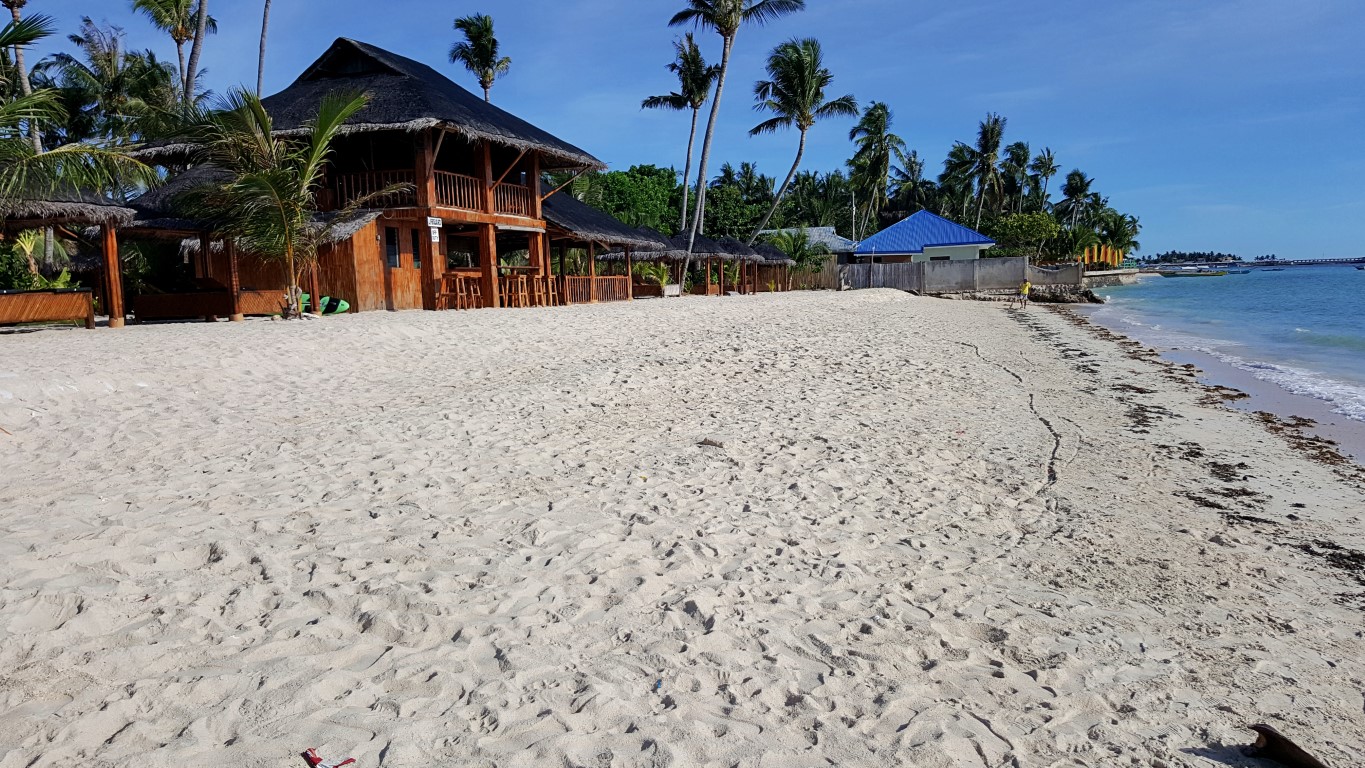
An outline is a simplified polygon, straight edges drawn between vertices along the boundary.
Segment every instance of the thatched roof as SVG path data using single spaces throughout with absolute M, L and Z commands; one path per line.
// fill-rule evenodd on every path
M 665 243 L 665 249 L 651 252 L 632 253 L 633 260 L 670 261 L 682 262 L 688 258 L 689 236 L 685 232 L 673 237 L 666 237 L 656 232 L 642 228 L 642 232 L 647 233 Z M 692 257 L 693 261 L 712 259 L 723 261 L 730 261 L 747 257 L 739 256 L 717 242 L 698 234 L 693 245 Z M 612 252 L 598 256 L 599 260 L 616 261 L 625 258 L 622 252 Z
M 753 262 L 763 261 L 765 259 L 754 249 L 736 238 L 730 237 L 724 237 L 716 241 L 719 246 L 738 260 Z
M 135 218 L 135 211 L 94 193 L 73 189 L 52 192 L 24 195 L 22 199 L 0 200 L 0 225 L 7 229 L 19 228 L 30 229 L 36 226 L 75 225 L 84 226 L 110 224 L 121 226 L 128 224 Z
M 230 178 L 230 174 L 216 167 L 208 165 L 200 165 L 188 169 L 171 178 L 164 184 L 147 192 L 130 202 L 129 206 L 136 211 L 140 220 L 163 219 L 180 219 L 180 208 L 176 203 L 179 198 L 194 188 L 205 185 L 226 183 Z
M 634 229 L 616 219 L 612 216 L 574 198 L 565 191 L 543 200 L 542 209 L 544 218 L 550 226 L 584 242 L 593 242 L 610 246 L 627 246 L 636 251 L 662 251 L 668 248 L 661 236 L 647 234 L 647 230 Z M 542 194 L 551 190 L 546 186 Z
M 366 226 L 383 216 L 383 211 L 367 210 L 358 212 L 348 217 L 339 218 L 337 214 L 321 214 L 314 219 L 313 226 L 319 228 L 334 221 L 332 228 L 326 232 L 325 244 L 337 244 L 350 240 Z M 180 255 L 197 255 L 201 249 L 201 238 L 184 238 L 180 244 Z M 214 240 L 211 244 L 211 250 L 215 253 L 221 252 L 222 240 Z
M 442 127 L 476 142 L 484 140 L 521 150 L 540 152 L 543 170 L 574 168 L 605 170 L 605 164 L 582 149 L 560 139 L 465 90 L 428 65 L 368 44 L 341 37 L 287 89 L 262 101 L 273 120 L 277 135 L 305 135 L 323 97 L 338 91 L 365 92 L 371 98 L 366 107 L 350 119 L 341 131 L 345 134 L 397 131 L 412 132 Z M 165 143 L 146 147 L 136 155 L 146 158 L 183 155 L 194 147 L 186 144 Z
M 765 259 L 765 264 L 777 264 L 794 265 L 797 263 L 784 252 L 776 246 L 770 243 L 762 242 L 757 242 L 752 249 Z

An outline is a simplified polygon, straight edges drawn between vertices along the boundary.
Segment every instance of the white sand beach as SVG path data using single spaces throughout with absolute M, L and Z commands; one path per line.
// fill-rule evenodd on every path
M 861 291 L 659 301 L 551 309 L 373 313 L 315 321 L 169 325 L 0 335 L 0 766 L 298 766 L 305 747 L 370 768 L 433 766 L 1247 766 L 1248 724 L 1267 721 L 1333 766 L 1365 765 L 1365 478 L 1354 468 L 1317 463 L 1249 415 L 1223 407 L 1187 373 L 1037 306 L 1022 314 L 994 305 Z

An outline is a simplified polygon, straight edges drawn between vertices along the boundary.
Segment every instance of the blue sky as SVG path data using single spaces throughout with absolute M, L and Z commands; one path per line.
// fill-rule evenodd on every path
M 1053 148 L 1064 170 L 1084 169 L 1115 207 L 1142 218 L 1144 253 L 1178 249 L 1305 257 L 1365 255 L 1365 153 L 1360 145 L 1365 121 L 1365 2 L 1354 0 L 1127 0 L 1121 3 L 1063 0 L 1040 4 L 1003 0 L 912 2 L 905 0 L 807 0 L 808 10 L 763 28 L 742 30 L 735 48 L 711 170 L 726 162 L 754 161 L 767 174 L 782 177 L 795 155 L 796 134 L 749 138 L 746 131 L 762 119 L 752 110 L 752 88 L 768 50 L 785 38 L 813 36 L 822 41 L 835 81 L 831 95 L 851 93 L 861 102 L 887 101 L 895 113 L 895 130 L 937 171 L 953 140 L 971 140 L 981 118 L 991 110 L 1009 118 L 1005 138 Z M 621 168 L 641 162 L 681 167 L 688 125 L 685 114 L 640 110 L 641 98 L 673 89 L 670 42 L 683 31 L 665 25 L 682 0 L 497 0 L 480 4 L 442 0 L 274 0 L 266 91 L 283 88 L 337 36 L 355 37 L 429 63 L 473 90 L 473 78 L 447 62 L 455 15 L 490 12 L 513 69 L 493 90 L 495 102 Z M 209 0 L 221 32 L 209 40 L 202 63 L 213 90 L 254 82 L 262 0 Z M 174 48 L 121 0 L 35 0 L 27 11 L 53 14 L 65 36 L 85 14 L 124 27 L 130 47 L 151 47 L 170 60 Z M 837 169 L 851 153 L 847 119 L 816 125 L 803 168 Z M 698 36 L 709 57 L 719 58 L 718 37 L 708 32 Z M 63 38 L 51 40 L 43 52 L 70 48 Z

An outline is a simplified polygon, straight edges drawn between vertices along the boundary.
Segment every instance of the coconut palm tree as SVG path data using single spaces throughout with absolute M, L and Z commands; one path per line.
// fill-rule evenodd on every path
M 491 89 L 497 77 L 504 75 L 509 71 L 512 62 L 510 57 L 499 57 L 499 42 L 495 36 L 492 18 L 485 14 L 476 14 L 455 19 L 453 29 L 464 34 L 465 39 L 453 45 L 449 54 L 450 61 L 463 66 L 478 77 L 480 85 L 484 91 L 485 101 L 489 103 Z
M 198 24 L 199 8 L 196 0 L 132 0 L 132 9 L 147 17 L 155 27 L 171 37 L 176 47 L 178 60 L 179 81 L 182 93 L 191 93 L 189 97 L 182 97 L 184 102 L 192 101 L 192 86 L 188 86 L 189 78 L 186 61 L 185 44 L 196 39 Z M 205 17 L 205 33 L 217 33 L 217 22 L 211 17 Z
M 195 101 L 195 84 L 199 69 L 199 63 L 205 39 L 210 31 L 210 17 L 208 13 L 208 0 L 198 0 L 198 4 L 194 15 L 195 23 L 189 60 L 185 74 L 183 102 L 187 110 Z M 212 26 L 216 30 L 216 23 Z
M 852 163 L 860 172 L 853 180 L 854 186 L 862 192 L 870 216 L 874 216 L 884 208 L 889 201 L 888 194 L 889 181 L 894 163 L 906 164 L 906 145 L 903 139 L 890 131 L 893 116 L 887 104 L 875 101 L 864 112 L 859 122 L 849 133 L 849 138 L 857 147 Z
M 316 262 L 319 250 L 334 228 L 360 208 L 401 191 L 402 185 L 385 189 L 352 202 L 346 209 L 323 218 L 320 214 L 318 196 L 323 187 L 325 170 L 330 162 L 333 143 L 346 121 L 367 105 L 366 95 L 333 91 L 324 97 L 303 141 L 274 136 L 272 119 L 255 95 L 239 90 L 228 97 L 225 110 L 209 115 L 194 133 L 200 147 L 196 161 L 220 167 L 230 175 L 226 183 L 207 185 L 191 191 L 182 201 L 190 211 L 212 223 L 217 233 L 234 239 L 244 250 L 284 264 L 287 271 L 288 316 L 298 315 L 301 277 Z
M 1000 162 L 1000 171 L 1004 193 L 1003 197 L 1007 207 L 1014 212 L 1022 212 L 1025 193 L 1029 184 L 1028 168 L 1030 160 L 1030 149 L 1027 142 L 1013 142 L 1005 148 L 1003 157 Z
M 1126 254 L 1130 254 L 1140 249 L 1140 244 L 1137 239 L 1141 229 L 1140 223 L 1137 217 L 1121 213 L 1115 209 L 1106 207 L 1097 214 L 1097 232 L 1099 243 Z
M 683 188 L 679 232 L 685 231 L 688 225 L 689 185 L 695 138 L 700 110 L 710 95 L 710 91 L 719 73 L 719 67 L 706 63 L 692 33 L 688 32 L 682 41 L 675 41 L 676 59 L 666 67 L 678 76 L 680 90 L 663 96 L 652 96 L 643 100 L 641 108 L 681 110 L 688 109 L 692 110 L 691 123 L 682 184 Z
M 179 97 L 173 66 L 158 61 L 153 52 L 126 52 L 123 47 L 123 31 L 119 28 L 96 25 L 89 17 L 83 17 L 80 32 L 68 38 L 81 53 L 83 60 L 64 53 L 58 53 L 40 63 L 34 70 L 44 83 L 58 89 L 68 110 L 68 120 L 61 133 L 65 141 L 97 139 L 123 143 L 140 134 L 139 123 L 158 114 L 173 112 Z
M 43 125 L 64 122 L 66 117 L 58 92 L 41 87 L 26 95 L 13 95 L 0 102 L 0 201 L 39 200 L 57 191 L 68 192 L 75 189 L 104 191 L 132 184 L 155 184 L 156 176 L 152 169 L 114 149 L 75 142 L 56 147 L 46 152 L 31 142 L 32 131 Z M 11 23 L 0 30 L 0 48 L 26 47 L 50 35 L 51 23 L 46 17 L 36 16 Z
M 783 230 L 772 234 L 769 238 L 769 242 L 780 250 L 795 262 L 789 274 L 788 289 L 790 289 L 792 276 L 799 274 L 814 274 L 822 270 L 832 254 L 827 246 L 819 242 L 812 241 L 806 228 Z
M 986 194 L 990 191 L 998 192 L 1001 186 L 1001 176 L 997 166 L 1000 147 L 1002 142 L 1006 119 L 995 113 L 988 113 L 986 119 L 980 123 L 976 145 L 973 149 L 974 166 L 972 175 L 977 187 L 977 209 L 974 228 L 980 228 Z
M 262 96 L 267 46 L 267 37 L 272 0 L 264 0 L 263 20 L 260 40 L 258 64 L 258 74 L 256 92 L 257 96 Z
M 1064 199 L 1059 205 L 1068 216 L 1069 228 L 1075 229 L 1082 214 L 1087 212 L 1092 202 L 1092 195 L 1091 188 L 1093 180 L 1078 169 L 1073 169 L 1067 176 L 1062 189 Z
M 903 158 L 902 167 L 892 167 L 893 183 L 893 196 L 900 208 L 909 214 L 928 208 L 936 188 L 932 181 L 924 179 L 923 174 L 925 163 L 913 149 Z
M 938 178 L 940 194 L 940 215 L 948 217 L 956 217 L 959 222 L 965 222 L 967 218 L 968 208 L 973 197 L 972 188 L 974 171 L 977 165 L 976 153 L 972 147 L 962 142 L 956 142 L 949 152 L 944 162 L 944 169 Z
M 775 116 L 750 129 L 750 136 L 773 133 L 780 129 L 794 127 L 799 131 L 798 151 L 792 166 L 776 194 L 771 206 L 748 241 L 751 246 L 771 219 L 798 169 L 806 147 L 808 133 L 817 120 L 837 116 L 858 116 L 858 106 L 852 95 L 845 95 L 826 102 L 825 89 L 832 83 L 833 75 L 823 64 L 822 47 L 816 39 L 808 38 L 791 40 L 774 47 L 766 66 L 768 78 L 755 84 L 756 109 L 772 112 Z
M 699 166 L 697 197 L 689 238 L 688 256 L 684 263 L 684 271 L 689 266 L 690 256 L 705 208 L 707 170 L 731 55 L 737 34 L 744 25 L 760 25 L 805 9 L 804 0 L 687 0 L 687 6 L 670 18 L 670 26 L 691 24 L 712 29 L 722 38 L 722 57 L 706 131 Z
M 1040 210 L 1045 210 L 1048 203 L 1048 185 L 1050 178 L 1054 177 L 1060 170 L 1053 152 L 1050 148 L 1045 148 L 1036 155 L 1029 166 L 1029 170 L 1041 180 L 1041 201 Z

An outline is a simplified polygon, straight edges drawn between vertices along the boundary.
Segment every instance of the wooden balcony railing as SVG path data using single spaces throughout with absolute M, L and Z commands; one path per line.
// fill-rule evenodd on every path
M 371 207 L 404 206 L 415 205 L 416 200 L 414 171 L 376 171 L 337 175 L 333 187 L 338 208 L 347 205 L 358 199 L 396 185 L 409 185 L 406 190 L 375 200 Z
M 531 217 L 534 213 L 531 196 L 531 191 L 529 187 L 504 183 L 498 185 L 495 189 L 495 209 L 497 213 Z
M 599 276 L 595 278 L 586 276 L 567 276 L 562 278 L 563 282 L 562 294 L 565 304 L 584 304 L 596 302 L 627 301 L 630 297 L 629 277 L 624 276 Z
M 396 207 L 416 205 L 416 171 L 396 170 L 342 174 L 335 177 L 332 190 L 336 207 L 342 207 L 356 200 L 396 185 L 408 185 L 408 189 L 376 200 L 371 207 Z M 476 177 L 442 171 L 434 171 L 435 205 L 473 211 L 485 211 L 484 181 Z M 494 212 L 530 218 L 535 214 L 531 187 L 502 183 L 494 188 Z
M 485 205 L 482 192 L 483 182 L 475 177 L 441 171 L 435 171 L 436 205 L 475 211 L 481 211 Z

